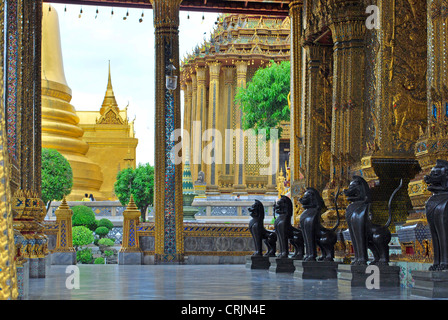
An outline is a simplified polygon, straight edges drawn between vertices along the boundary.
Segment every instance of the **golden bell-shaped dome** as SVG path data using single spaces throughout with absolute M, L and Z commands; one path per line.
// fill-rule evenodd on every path
M 64 71 L 61 46 L 58 16 L 53 6 L 49 11 L 50 5 L 43 3 L 42 37 L 42 147 L 56 149 L 69 161 L 73 172 L 73 184 L 72 191 L 66 200 L 81 200 L 85 193 L 92 194 L 98 199 L 99 190 L 103 181 L 103 176 L 100 167 L 86 156 L 89 146 L 82 138 L 84 131 L 78 126 L 79 118 L 74 107 L 70 103 L 73 94 L 67 84 Z

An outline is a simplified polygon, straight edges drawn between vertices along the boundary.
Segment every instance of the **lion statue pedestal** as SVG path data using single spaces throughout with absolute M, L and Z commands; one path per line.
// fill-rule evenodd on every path
M 269 257 L 275 257 L 277 237 L 275 231 L 267 230 L 264 225 L 265 213 L 264 207 L 261 201 L 255 200 L 254 204 L 248 209 L 251 219 L 249 223 L 249 227 L 253 240 L 255 251 L 252 256 L 246 256 L 246 267 L 252 269 L 269 269 L 270 266 Z M 268 250 L 263 256 L 263 242 Z
M 400 287 L 399 274 L 400 268 L 396 266 L 389 266 L 389 243 L 392 235 L 388 229 L 392 221 L 392 213 L 391 206 L 392 200 L 395 195 L 402 186 L 402 180 L 389 199 L 389 216 L 385 225 L 374 224 L 369 216 L 376 213 L 371 211 L 372 198 L 370 189 L 366 181 L 361 176 L 354 176 L 348 188 L 344 192 L 346 198 L 350 203 L 346 209 L 346 219 L 354 251 L 354 259 L 351 265 L 340 264 L 338 267 L 338 284 L 342 284 L 349 285 L 353 287 L 360 286 L 367 286 L 366 281 L 370 281 L 368 277 L 373 276 L 373 281 L 376 281 L 379 286 L 390 287 Z M 374 259 L 368 267 L 368 248 L 373 253 Z
M 274 211 L 277 216 L 274 223 L 274 229 L 277 236 L 279 247 L 279 255 L 276 257 L 269 257 L 270 265 L 269 271 L 278 273 L 283 272 L 293 273 L 295 271 L 294 262 L 296 260 L 302 260 L 304 255 L 304 243 L 302 231 L 292 226 L 291 222 L 293 210 L 293 205 L 291 199 L 286 196 L 282 196 L 276 203 L 274 207 Z M 292 256 L 289 256 L 289 243 L 294 247 L 294 252 Z
M 316 189 L 309 187 L 304 194 L 299 200 L 304 210 L 300 217 L 300 227 L 303 234 L 305 249 L 305 255 L 303 261 L 300 260 L 294 261 L 295 271 L 293 276 L 303 279 L 328 279 L 337 278 L 337 273 L 338 263 L 334 261 L 334 246 L 337 241 L 336 229 L 339 225 L 340 220 L 339 213 L 337 206 L 337 199 L 339 195 L 339 189 L 335 198 L 336 210 L 338 219 L 336 225 L 331 229 L 324 228 L 320 222 L 323 209 L 325 207 L 323 199 Z M 317 258 L 317 249 L 319 246 L 322 256 Z
M 448 298 L 448 200 L 448 161 L 442 160 L 437 160 L 429 175 L 425 176 L 424 179 L 428 186 L 427 190 L 432 192 L 432 196 L 428 200 L 425 207 L 426 211 L 426 216 L 430 229 L 434 255 L 434 260 L 433 264 L 428 271 L 413 271 L 412 276 L 416 284 L 412 289 L 412 294 L 424 296 L 432 298 Z

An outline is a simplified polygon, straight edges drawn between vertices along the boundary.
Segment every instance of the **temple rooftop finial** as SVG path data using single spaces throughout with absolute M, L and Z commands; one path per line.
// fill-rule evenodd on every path
M 102 106 L 100 110 L 100 114 L 103 115 L 105 112 L 107 108 L 114 108 L 117 112 L 119 111 L 118 107 L 113 90 L 111 78 L 111 74 L 110 61 L 109 59 L 108 74 L 108 80 L 107 87 L 104 99 L 103 100 Z

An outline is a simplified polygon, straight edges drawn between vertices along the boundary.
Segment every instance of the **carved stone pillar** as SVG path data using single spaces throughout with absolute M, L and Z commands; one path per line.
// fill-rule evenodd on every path
M 221 121 L 219 92 L 220 84 L 219 78 L 220 80 L 221 63 L 217 62 L 208 62 L 209 74 L 209 102 L 207 132 L 208 132 L 206 145 L 204 150 L 209 164 L 207 167 L 207 171 L 206 178 L 208 175 L 209 186 L 207 186 L 207 194 L 211 195 L 215 195 L 219 194 L 218 187 L 218 173 L 222 158 L 222 132 L 218 129 L 218 125 Z
M 243 133 L 242 124 L 242 111 L 238 105 L 235 108 L 235 162 L 234 166 L 235 170 L 234 191 L 235 194 L 243 194 L 247 193 L 246 191 L 244 163 L 244 151 L 245 137 Z M 248 67 L 247 61 L 240 60 L 235 62 L 237 77 L 237 88 L 246 88 L 247 67 Z
M 184 259 L 182 195 L 182 164 L 179 160 L 177 164 L 172 162 L 172 154 L 178 141 L 172 141 L 171 135 L 174 130 L 181 128 L 180 98 L 179 86 L 172 90 L 166 89 L 166 79 L 167 67 L 171 63 L 176 68 L 175 75 L 179 73 L 179 38 L 178 34 L 179 20 L 179 9 L 181 0 L 151 0 L 154 16 L 155 38 L 155 64 L 156 68 L 155 99 L 155 126 L 156 130 L 155 137 L 155 184 L 154 201 L 155 223 L 155 255 L 154 260 L 156 264 L 163 263 L 183 263 Z

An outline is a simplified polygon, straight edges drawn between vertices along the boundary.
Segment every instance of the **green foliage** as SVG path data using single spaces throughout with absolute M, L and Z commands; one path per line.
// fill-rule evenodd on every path
M 95 215 L 92 209 L 89 207 L 82 205 L 78 205 L 71 208 L 73 212 L 72 221 L 72 225 L 75 226 L 84 226 L 88 228 L 93 231 L 97 228 L 97 223 Z
M 107 257 L 109 257 L 113 255 L 115 253 L 111 250 L 105 250 L 104 253 L 106 256 Z
M 93 256 L 92 251 L 90 248 L 85 248 L 85 249 L 77 251 L 76 253 L 77 259 L 77 261 L 84 264 L 88 264 L 92 263 L 93 259 Z
M 128 205 L 130 198 L 131 192 L 132 194 L 136 205 L 142 213 L 142 220 L 148 207 L 148 206 L 153 204 L 154 192 L 154 167 L 147 163 L 148 164 L 140 164 L 136 169 L 128 168 L 122 170 L 118 172 L 116 181 L 114 185 L 114 191 L 122 205 Z
M 62 200 L 64 196 L 70 194 L 73 184 L 73 175 L 71 165 L 64 156 L 54 149 L 42 148 L 42 163 L 41 167 L 42 183 L 42 200 L 46 203 L 53 200 Z
M 94 260 L 94 264 L 105 264 L 105 259 L 102 257 L 98 257 Z
M 73 240 L 73 244 L 75 247 L 84 246 L 93 243 L 94 239 L 93 233 L 91 230 L 84 226 L 74 226 L 72 230 Z
M 96 234 L 101 238 L 106 237 L 110 230 L 106 227 L 102 226 L 99 227 L 95 229 L 95 234 Z
M 271 138 L 270 133 L 270 129 L 274 128 L 278 129 L 278 137 L 280 137 L 282 129 L 280 125 L 281 121 L 290 121 L 290 110 L 288 104 L 288 95 L 290 91 L 290 61 L 285 61 L 278 63 L 272 61 L 269 67 L 258 69 L 250 81 L 245 88 L 240 88 L 236 95 L 235 100 L 239 103 L 243 114 L 242 119 L 243 130 L 254 129 L 256 133 L 265 134 L 267 141 Z
M 113 246 L 115 242 L 114 241 L 114 240 L 107 238 L 101 238 L 103 239 L 99 239 L 98 244 L 98 245 L 109 246 Z
M 100 227 L 105 227 L 109 229 L 109 231 L 113 229 L 114 225 L 113 224 L 110 220 L 106 218 L 103 218 L 98 221 L 97 222 L 97 226 Z

